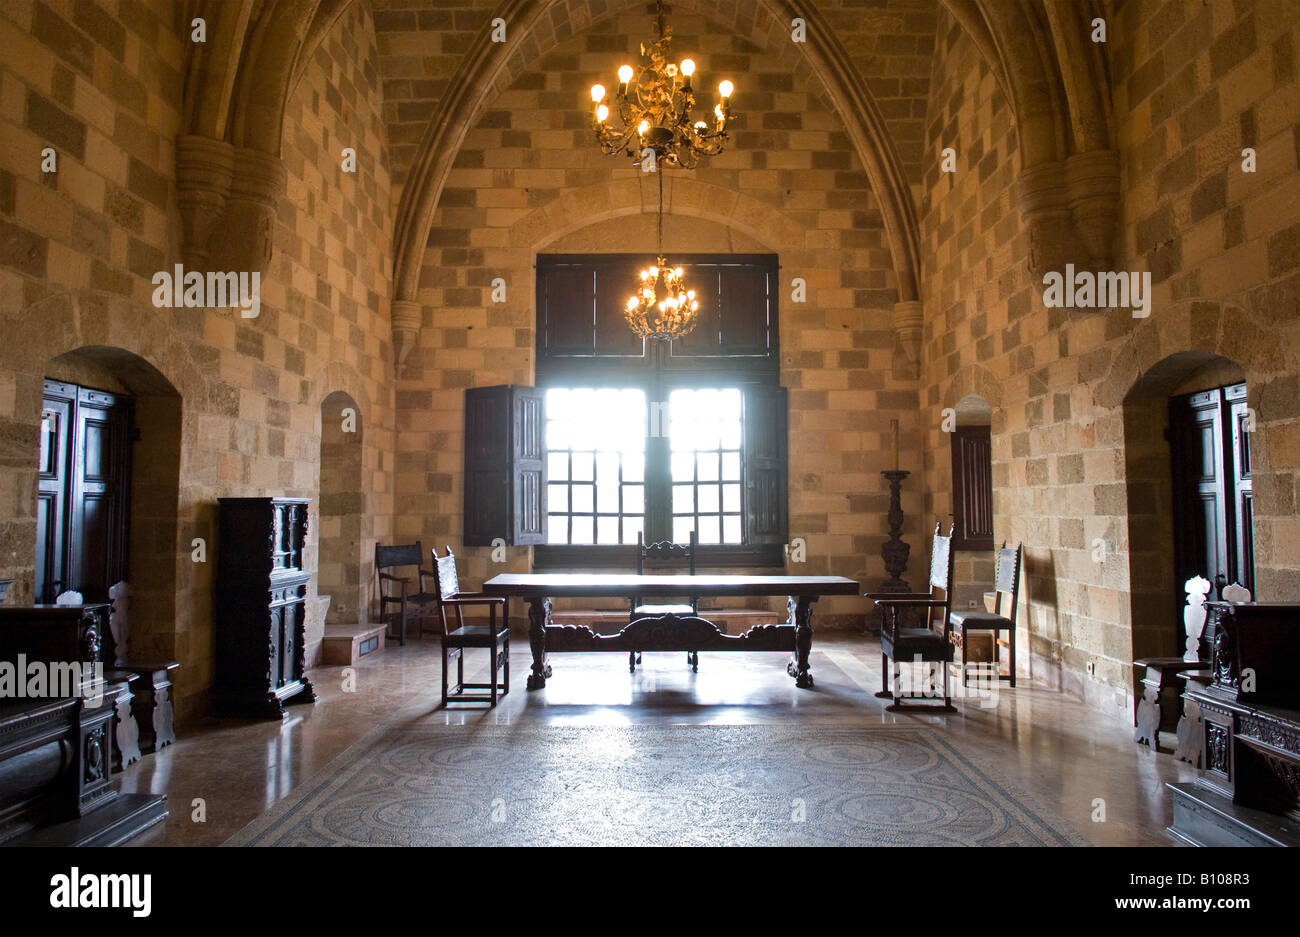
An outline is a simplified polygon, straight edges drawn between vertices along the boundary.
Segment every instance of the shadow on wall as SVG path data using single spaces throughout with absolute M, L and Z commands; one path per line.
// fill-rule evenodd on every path
M 1023 614 L 1018 617 L 1028 630 L 1030 654 L 1028 662 L 1029 676 L 1056 690 L 1063 689 L 1061 664 L 1067 647 L 1071 646 L 1074 633 L 1067 617 L 1063 623 L 1058 604 L 1055 558 L 1051 550 L 1041 553 L 1026 546 L 1023 556 L 1022 587 Z M 1042 668 L 1035 668 L 1035 662 L 1041 660 L 1047 665 Z

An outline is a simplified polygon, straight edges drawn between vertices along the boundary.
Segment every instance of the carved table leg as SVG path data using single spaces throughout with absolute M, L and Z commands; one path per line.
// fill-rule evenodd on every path
M 787 672 L 795 678 L 796 686 L 800 688 L 813 688 L 814 682 L 809 666 L 809 657 L 812 640 L 811 613 L 815 597 L 804 596 L 798 597 L 790 596 L 786 607 L 790 610 L 790 623 L 795 625 L 794 636 L 795 642 L 793 658 L 787 668 Z
M 550 621 L 552 604 L 548 598 L 534 598 L 529 600 L 529 639 L 533 660 L 530 674 L 527 680 L 527 689 L 532 690 L 545 687 L 547 677 L 551 676 L 552 670 L 546 658 L 546 627 Z

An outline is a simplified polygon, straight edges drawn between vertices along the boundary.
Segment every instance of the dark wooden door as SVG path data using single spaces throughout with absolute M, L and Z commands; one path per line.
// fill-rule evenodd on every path
M 60 592 L 71 588 L 81 592 L 86 603 L 106 601 L 111 586 L 127 577 L 127 558 L 132 401 L 124 396 L 47 380 L 43 408 L 37 550 L 37 596 L 50 601 Z
M 992 481 L 991 476 L 991 427 L 987 425 L 957 426 L 951 434 L 951 454 L 954 516 L 954 548 L 965 550 L 992 550 L 994 546 Z
M 1216 595 L 1228 583 L 1239 582 L 1253 591 L 1252 483 L 1250 473 L 1248 418 L 1243 384 L 1171 398 L 1170 407 L 1170 434 L 1174 504 L 1175 588 L 1180 609 L 1184 603 L 1183 583 L 1195 575 L 1203 575 L 1213 583 Z

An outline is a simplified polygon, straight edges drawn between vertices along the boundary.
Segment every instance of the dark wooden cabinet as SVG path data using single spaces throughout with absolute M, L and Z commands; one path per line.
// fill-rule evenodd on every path
M 216 650 L 213 701 L 216 709 L 236 714 L 280 719 L 285 713 L 284 704 L 316 701 L 314 690 L 305 676 L 306 595 L 311 574 L 302 568 L 309 500 L 301 498 L 221 498 L 215 609 Z
M 467 389 L 465 411 L 465 468 L 464 543 L 468 546 L 491 546 L 497 538 L 510 546 L 543 544 L 545 537 L 545 469 L 542 391 L 534 388 L 510 385 Z

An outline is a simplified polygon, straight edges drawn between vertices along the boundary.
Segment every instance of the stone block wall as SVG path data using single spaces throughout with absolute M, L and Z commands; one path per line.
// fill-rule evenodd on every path
M 1300 10 L 1286 3 L 1181 2 L 1124 4 L 1110 25 L 1107 51 L 1113 82 L 1114 136 L 1123 174 L 1116 270 L 1150 271 L 1154 283 L 1150 318 L 1134 319 L 1129 311 L 1048 309 L 1026 266 L 1027 244 L 1013 185 L 1020 168 L 1014 119 L 1005 96 L 972 43 L 946 13 L 941 14 L 927 143 L 932 159 L 947 145 L 957 149 L 957 173 L 928 168 L 922 227 L 926 262 L 926 486 L 935 514 L 948 509 L 948 449 L 940 429 L 942 409 L 973 392 L 992 404 L 996 537 L 1026 542 L 1024 600 L 1021 613 L 1033 659 L 1020 661 L 1022 670 L 1130 719 L 1134 656 L 1173 652 L 1174 623 L 1135 617 L 1143 557 L 1130 551 L 1132 524 L 1168 523 L 1170 508 L 1134 514 L 1133 505 L 1160 493 L 1134 465 L 1168 459 L 1168 449 L 1151 436 L 1150 420 L 1134 419 L 1151 398 L 1165 399 L 1211 364 L 1244 373 L 1258 421 L 1251 443 L 1256 475 L 1255 521 L 1257 590 L 1262 598 L 1292 602 L 1298 595 L 1295 500 L 1296 355 L 1298 321 L 1296 158 L 1300 93 L 1292 63 Z M 1250 145 L 1258 152 L 1257 172 L 1243 174 L 1241 149 Z
M 361 405 L 366 423 L 365 486 L 378 537 L 390 533 L 393 416 L 388 318 L 392 220 L 375 42 L 368 4 L 350 7 L 316 51 L 288 100 L 282 140 L 249 142 L 281 153 L 289 178 L 273 233 L 274 252 L 262 283 L 260 316 L 245 320 L 236 309 L 156 308 L 151 276 L 181 261 L 180 222 L 174 178 L 190 32 L 181 6 L 162 0 L 13 0 L 0 7 L 0 137 L 0 431 L 0 575 L 17 577 L 10 602 L 30 602 L 33 590 L 36 472 L 42 379 L 54 366 L 101 382 L 111 380 L 150 403 L 142 429 L 149 451 L 173 462 L 141 465 L 137 481 L 151 496 L 133 532 L 130 572 L 145 603 L 132 607 L 137 651 L 177 659 L 177 706 L 182 721 L 205 708 L 212 660 L 216 497 L 273 494 L 318 497 L 321 400 L 342 389 Z M 357 148 L 358 174 L 340 172 L 342 146 Z M 41 150 L 50 145 L 58 153 L 58 172 L 42 173 Z M 205 540 L 207 562 L 192 562 L 193 539 Z M 314 569 L 317 533 L 314 503 L 309 563 Z M 312 621 L 308 641 L 319 641 L 320 622 Z M 158 582 L 169 584 L 163 597 L 148 595 Z

